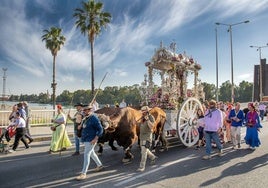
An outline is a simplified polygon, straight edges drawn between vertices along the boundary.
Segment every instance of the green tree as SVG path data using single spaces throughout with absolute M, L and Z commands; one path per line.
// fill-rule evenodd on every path
M 242 81 L 239 85 L 237 95 L 237 101 L 241 102 L 245 102 L 252 101 L 252 95 L 253 87 L 253 83 L 250 83 L 246 81 Z
M 57 97 L 55 96 L 56 90 L 55 74 L 56 70 L 56 58 L 57 54 L 61 47 L 62 46 L 63 46 L 66 39 L 65 38 L 61 33 L 62 30 L 59 28 L 55 27 L 51 27 L 50 30 L 43 30 L 44 34 L 41 38 L 43 39 L 41 40 L 46 42 L 46 48 L 50 50 L 53 57 L 53 78 L 51 86 L 53 90 L 52 99 L 53 105 L 53 109 L 55 109 L 56 102 L 55 98 Z
M 223 83 L 222 84 L 220 87 L 219 92 L 220 90 L 219 99 L 219 100 L 227 102 L 228 101 L 230 101 L 231 97 L 231 84 L 229 80 Z
M 74 105 L 72 104 L 73 102 L 73 94 L 67 90 L 65 90 L 57 97 L 57 101 L 59 101 L 64 105 Z
M 76 8 L 74 13 L 73 16 L 77 19 L 75 23 L 77 28 L 80 28 L 82 34 L 87 35 L 90 43 L 91 49 L 91 81 L 92 89 L 91 87 L 92 95 L 93 97 L 94 93 L 94 45 L 95 37 L 99 35 L 101 33 L 101 29 L 106 27 L 109 22 L 110 24 L 111 17 L 110 13 L 101 11 L 103 10 L 103 4 L 100 2 L 95 2 L 94 0 L 90 0 L 87 2 L 82 2 L 82 8 Z
M 38 103 L 45 104 L 49 103 L 49 95 L 46 93 L 40 93 L 38 97 Z
M 214 84 L 210 84 L 205 82 L 200 83 L 202 84 L 204 92 L 205 92 L 205 100 L 209 100 L 214 99 L 215 101 L 215 96 L 216 88 Z

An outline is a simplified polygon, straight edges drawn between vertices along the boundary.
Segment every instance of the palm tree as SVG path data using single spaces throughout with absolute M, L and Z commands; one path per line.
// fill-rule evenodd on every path
M 46 42 L 46 48 L 50 50 L 53 57 L 53 80 L 51 86 L 53 90 L 52 100 L 53 102 L 53 109 L 55 110 L 56 101 L 55 100 L 56 83 L 55 82 L 55 66 L 56 62 L 55 62 L 57 54 L 61 47 L 64 43 L 66 39 L 65 38 L 61 33 L 62 30 L 59 28 L 55 27 L 51 27 L 50 30 L 43 30 L 44 34 L 45 33 L 41 38 L 43 39 L 41 40 Z
M 77 28 L 80 28 L 82 34 L 87 35 L 90 43 L 91 49 L 91 77 L 92 83 L 91 81 L 92 97 L 94 94 L 94 49 L 93 51 L 95 37 L 99 35 L 100 34 L 103 27 L 106 28 L 107 24 L 110 23 L 111 17 L 110 13 L 102 11 L 104 5 L 100 2 L 95 2 L 94 0 L 90 0 L 87 2 L 82 2 L 82 9 L 79 8 L 75 9 L 75 14 L 74 12 L 73 17 L 77 18 L 76 22 L 75 23 Z

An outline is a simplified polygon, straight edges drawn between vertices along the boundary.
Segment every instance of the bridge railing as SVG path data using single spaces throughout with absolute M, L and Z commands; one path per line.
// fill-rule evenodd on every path
M 30 125 L 33 126 L 38 126 L 49 125 L 51 124 L 51 120 L 55 111 L 54 110 L 50 110 L 44 109 L 46 110 L 30 110 Z M 9 117 L 9 116 L 11 112 L 9 111 L 0 110 L 0 126 L 7 126 L 10 124 Z M 70 109 L 70 114 L 71 116 L 72 117 L 76 111 L 76 109 Z M 69 110 L 67 110 L 64 112 L 67 116 L 67 114 L 69 111 Z M 70 123 L 70 121 L 69 121 L 66 123 Z

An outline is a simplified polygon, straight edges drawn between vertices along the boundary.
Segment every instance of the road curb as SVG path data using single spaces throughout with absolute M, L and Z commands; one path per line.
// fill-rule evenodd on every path
M 33 141 L 36 142 L 46 141 L 50 141 L 52 136 L 51 134 L 51 136 L 47 136 L 37 137 L 33 137 Z M 73 134 L 68 134 L 69 138 L 73 138 Z

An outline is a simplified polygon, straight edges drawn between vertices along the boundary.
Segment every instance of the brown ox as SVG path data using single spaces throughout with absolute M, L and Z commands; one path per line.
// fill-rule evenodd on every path
M 104 108 L 96 111 L 96 113 L 101 113 L 110 116 L 111 123 L 109 128 L 104 131 L 103 135 L 99 139 L 99 149 L 98 153 L 101 154 L 103 151 L 103 144 L 108 141 L 113 150 L 118 150 L 113 144 L 115 140 L 119 146 L 122 146 L 125 152 L 125 156 L 122 162 L 129 162 L 134 157 L 130 151 L 133 145 L 138 139 L 139 132 L 139 128 L 138 124 L 141 119 L 142 115 L 141 111 L 128 107 L 125 108 Z M 163 136 L 163 130 L 166 118 L 166 113 L 161 109 L 157 107 L 151 109 L 150 112 L 155 118 L 155 124 L 153 130 L 157 143 L 160 139 L 165 147 L 167 142 Z

